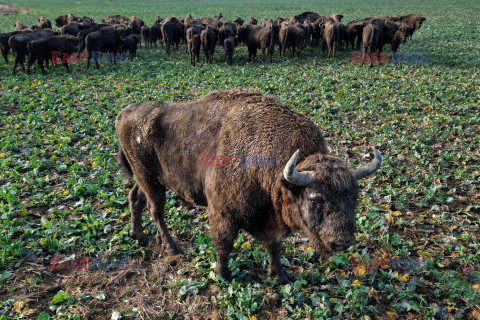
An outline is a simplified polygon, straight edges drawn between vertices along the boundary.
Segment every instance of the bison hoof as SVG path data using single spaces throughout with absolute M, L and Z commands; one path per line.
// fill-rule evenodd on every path
M 225 271 L 220 274 L 220 276 L 222 276 L 225 281 L 231 282 L 233 279 L 233 277 L 230 270 L 226 271 Z
M 172 256 L 179 255 L 179 254 L 183 254 L 183 250 L 174 242 L 172 240 L 172 243 L 169 243 L 168 248 L 169 251 Z
M 282 266 L 281 269 L 277 270 L 270 270 L 270 272 L 269 273 L 271 278 L 282 284 L 290 284 L 294 279 Z
M 133 232 L 133 230 L 130 231 L 130 236 L 135 239 L 139 241 L 140 243 L 145 244 L 148 242 L 148 236 L 141 232 L 137 233 Z

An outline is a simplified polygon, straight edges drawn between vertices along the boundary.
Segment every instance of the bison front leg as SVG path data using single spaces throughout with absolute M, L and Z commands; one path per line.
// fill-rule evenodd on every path
M 140 242 L 145 243 L 147 242 L 147 236 L 143 232 L 142 221 L 142 217 L 143 211 L 147 204 L 146 196 L 140 188 L 136 183 L 129 193 L 129 204 L 131 215 L 131 225 L 130 236 L 136 239 Z
M 217 257 L 215 271 L 217 275 L 221 275 L 225 280 L 230 281 L 233 279 L 228 264 L 228 258 L 233 248 L 233 244 L 238 234 L 238 230 L 230 220 L 226 219 L 226 214 L 210 209 L 209 215 L 212 239 Z
M 269 253 L 270 259 L 270 266 L 269 273 L 270 277 L 281 283 L 285 284 L 289 284 L 293 279 L 287 272 L 281 264 L 280 260 L 281 246 L 281 242 L 274 241 L 269 243 L 264 243 L 264 245 L 267 249 Z

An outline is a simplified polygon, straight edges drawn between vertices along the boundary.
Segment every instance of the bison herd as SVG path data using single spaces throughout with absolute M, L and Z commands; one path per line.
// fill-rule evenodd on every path
M 142 41 L 146 48 L 156 47 L 158 42 L 164 46 L 166 54 L 179 50 L 179 46 L 182 42 L 193 66 L 199 61 L 201 49 L 207 63 L 212 63 L 216 46 L 224 47 L 226 63 L 232 64 L 234 48 L 243 42 L 248 49 L 248 62 L 255 58 L 259 48 L 261 51 L 263 61 L 267 55 L 272 62 L 276 44 L 280 56 L 285 56 L 289 52 L 290 56 L 297 54 L 300 58 L 306 46 L 317 47 L 321 39 L 323 55 L 334 56 L 341 50 L 358 50 L 362 47 L 362 65 L 369 54 L 380 54 L 386 44 L 390 44 L 394 56 L 400 46 L 415 33 L 426 19 L 419 14 L 410 14 L 402 16 L 391 16 L 373 17 L 342 23 L 343 14 L 324 16 L 314 12 L 305 12 L 288 18 L 262 19 L 258 26 L 258 20 L 252 17 L 245 22 L 239 17 L 230 22 L 220 13 L 215 17 L 194 18 L 189 14 L 181 20 L 175 17 L 162 18 L 156 17 L 151 27 L 147 26 L 143 20 L 133 16 L 129 18 L 119 15 L 105 16 L 99 24 L 89 17 L 77 17 L 72 14 L 59 16 L 54 21 L 59 30 L 52 30 L 51 21 L 42 16 L 38 20 L 38 24 L 28 27 L 17 20 L 14 32 L 0 33 L 0 49 L 6 64 L 10 50 L 14 57 L 13 74 L 20 63 L 23 71 L 25 59 L 28 55 L 28 71 L 36 60 L 44 73 L 43 62 L 49 63 L 52 58 L 52 51 L 60 51 L 64 54 L 80 54 L 83 50 L 87 51 L 87 70 L 93 57 L 97 68 L 99 68 L 98 53 L 105 53 L 112 56 L 121 53 L 128 53 L 132 59 L 136 54 L 137 48 Z M 61 62 L 69 72 L 68 58 L 63 58 Z M 110 58 L 111 63 L 116 64 L 116 59 Z M 35 40 L 36 44 L 28 45 Z

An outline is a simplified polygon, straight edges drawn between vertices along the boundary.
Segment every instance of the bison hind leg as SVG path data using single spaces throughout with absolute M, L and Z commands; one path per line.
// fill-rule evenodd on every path
M 131 225 L 130 236 L 136 239 L 142 243 L 146 243 L 148 238 L 143 232 L 142 221 L 142 215 L 143 211 L 147 204 L 146 196 L 140 188 L 136 183 L 129 193 L 129 205 L 131 213 Z
M 150 213 L 157 227 L 159 234 L 159 238 L 162 242 L 164 244 L 165 248 L 169 250 L 171 255 L 175 255 L 183 253 L 181 249 L 176 243 L 168 231 L 167 226 L 164 219 L 164 208 L 166 201 L 166 194 L 165 196 L 166 188 L 156 181 L 148 180 L 145 185 L 141 187 L 142 190 L 146 196 L 146 200 L 148 201 L 148 208 L 150 209 Z

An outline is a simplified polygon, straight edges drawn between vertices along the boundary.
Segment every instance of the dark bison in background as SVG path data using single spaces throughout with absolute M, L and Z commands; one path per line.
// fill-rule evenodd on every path
M 44 30 L 37 30 L 33 32 L 29 33 L 24 33 L 18 34 L 9 38 L 8 42 L 13 54 L 15 58 L 14 63 L 12 70 L 12 73 L 15 74 L 18 64 L 20 64 L 24 72 L 24 65 L 25 57 L 28 52 L 27 45 L 30 41 L 43 38 L 47 38 L 52 37 L 59 34 L 58 32 L 48 29 Z
M 88 34 L 85 41 L 86 45 L 86 49 L 88 54 L 87 65 L 87 69 L 88 69 L 93 56 L 97 69 L 100 69 L 97 52 L 108 52 L 114 54 L 118 53 L 122 46 L 122 40 L 126 35 L 126 29 L 121 26 L 112 26 L 108 27 L 104 27 L 97 31 Z M 112 59 L 112 61 L 116 66 L 116 59 Z
M 125 176 L 134 176 L 137 182 L 129 195 L 132 223 L 131 235 L 139 239 L 146 240 L 142 230 L 142 210 L 147 206 L 157 226 L 160 241 L 175 255 L 182 252 L 167 229 L 164 219 L 165 192 L 167 188 L 175 192 L 182 200 L 207 207 L 212 238 L 217 256 L 216 272 L 226 279 L 232 279 L 228 265 L 228 257 L 239 231 L 243 229 L 255 236 L 270 253 L 270 275 L 283 283 L 289 283 L 288 274 L 280 263 L 281 245 L 282 239 L 293 232 L 303 231 L 309 238 L 314 248 L 322 253 L 345 250 L 355 243 L 355 211 L 359 190 L 357 180 L 375 172 L 381 166 L 381 155 L 375 150 L 375 159 L 366 166 L 352 170 L 344 160 L 328 154 L 328 149 L 319 127 L 309 119 L 295 112 L 272 97 L 245 90 L 232 90 L 211 93 L 198 100 L 188 103 L 165 103 L 161 102 L 135 103 L 123 109 L 117 117 L 115 125 L 119 141 L 119 161 Z M 211 155 L 231 159 L 242 155 L 263 156 L 275 156 L 277 165 L 251 166 L 240 165 L 208 166 L 203 155 Z
M 26 33 L 30 33 L 33 31 L 29 29 L 25 29 L 27 30 L 16 31 L 5 33 L 0 33 L 0 50 L 3 57 L 6 63 L 8 64 L 8 54 L 10 51 L 9 38 L 15 35 L 20 34 Z
M 71 72 L 68 66 L 68 60 L 67 56 L 69 56 L 73 53 L 78 51 L 79 39 L 69 35 L 63 35 L 59 36 L 56 36 L 49 38 L 30 41 L 27 46 L 29 53 L 27 73 L 30 73 L 31 67 L 36 60 L 43 74 L 46 74 L 43 64 L 46 61 L 52 59 L 53 52 L 56 52 L 61 60 L 66 69 L 69 73 Z
M 178 47 L 181 41 L 184 37 L 185 31 L 184 25 L 175 17 L 172 17 L 165 19 L 161 26 L 161 31 L 163 40 L 165 43 L 166 53 L 170 55 L 170 47 L 171 45 L 175 48 L 173 49 L 178 51 Z

